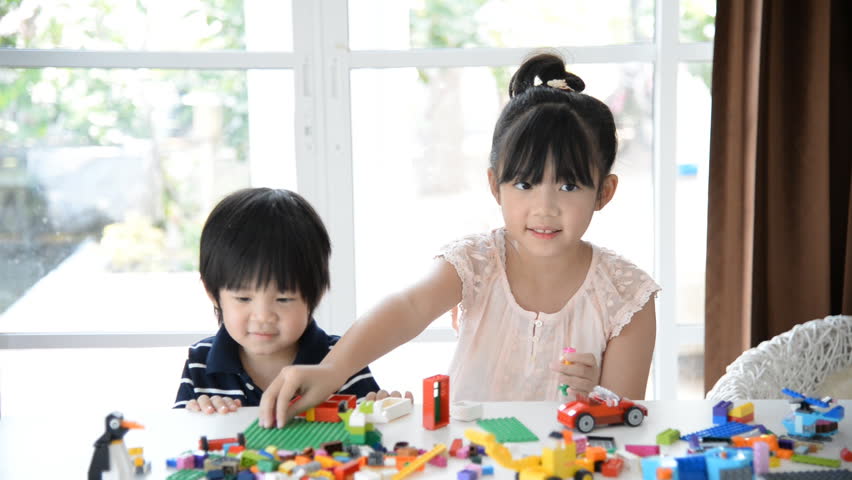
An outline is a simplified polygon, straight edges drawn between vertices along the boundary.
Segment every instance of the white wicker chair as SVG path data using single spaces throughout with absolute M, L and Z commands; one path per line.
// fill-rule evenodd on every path
M 707 394 L 706 398 L 714 400 L 773 399 L 786 398 L 781 392 L 781 388 L 788 388 L 812 396 L 816 395 L 826 377 L 835 372 L 852 367 L 852 317 L 839 315 L 808 321 L 789 330 L 744 352 L 726 368 L 726 372 Z

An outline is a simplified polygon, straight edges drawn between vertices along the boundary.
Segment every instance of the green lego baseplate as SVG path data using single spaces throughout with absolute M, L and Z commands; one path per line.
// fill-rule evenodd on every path
M 477 420 L 477 424 L 482 428 L 487 431 L 494 434 L 497 441 L 501 443 L 510 442 L 530 442 L 539 441 L 538 437 L 515 417 L 499 417 L 501 418 L 483 419 Z
M 206 473 L 204 470 L 190 469 L 183 469 L 185 470 L 180 470 L 168 476 L 166 480 L 196 480 L 201 479 L 206 477 Z
M 274 446 L 279 449 L 295 451 L 300 451 L 308 447 L 316 448 L 327 442 L 338 441 L 349 443 L 349 435 L 343 422 L 309 422 L 301 418 L 294 418 L 283 428 L 275 428 L 265 429 L 261 428 L 256 420 L 245 430 L 244 434 L 246 438 L 246 448 L 251 449 L 262 450 L 269 446 Z

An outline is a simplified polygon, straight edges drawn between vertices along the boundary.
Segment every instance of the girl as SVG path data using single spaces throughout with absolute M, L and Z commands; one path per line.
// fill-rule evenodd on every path
M 263 395 L 260 405 L 260 424 L 265 426 L 282 425 L 287 417 L 322 401 L 353 372 L 422 332 L 428 324 L 452 308 L 459 306 L 459 341 L 450 368 L 453 400 L 496 401 L 517 400 L 557 400 L 559 384 L 568 384 L 574 393 L 586 394 L 597 384 L 631 398 L 643 398 L 655 339 L 655 309 L 651 298 L 660 288 L 644 271 L 612 252 L 581 240 L 594 214 L 612 199 L 619 181 L 610 173 L 618 146 L 612 113 L 604 103 L 580 92 L 586 87 L 579 77 L 566 71 L 563 60 L 552 54 L 539 54 L 525 61 L 510 81 L 510 98 L 495 126 L 488 177 L 492 193 L 502 210 L 505 226 L 492 232 L 466 237 L 443 248 L 430 273 L 417 283 L 383 301 L 352 326 L 334 350 L 319 365 L 284 368 Z M 577 352 L 559 356 L 564 347 L 573 347 Z M 288 407 L 288 402 L 296 393 L 302 397 Z

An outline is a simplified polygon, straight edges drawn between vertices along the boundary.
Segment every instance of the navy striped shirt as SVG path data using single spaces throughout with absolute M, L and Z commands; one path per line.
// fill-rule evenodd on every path
M 239 356 L 240 345 L 230 336 L 224 326 L 221 326 L 217 334 L 200 341 L 189 347 L 188 358 L 185 364 L 175 403 L 173 408 L 184 408 L 188 401 L 196 398 L 201 395 L 219 395 L 241 400 L 242 406 L 259 406 L 261 396 L 263 392 L 252 380 L 242 366 Z M 339 336 L 329 335 L 316 324 L 315 320 L 311 319 L 305 331 L 298 341 L 298 351 L 293 364 L 314 365 L 320 363 L 331 348 L 339 340 Z M 355 395 L 360 398 L 371 392 L 380 390 L 367 366 L 347 380 L 337 393 Z

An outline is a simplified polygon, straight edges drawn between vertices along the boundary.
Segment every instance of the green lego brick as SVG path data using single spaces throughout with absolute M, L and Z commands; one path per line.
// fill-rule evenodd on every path
M 495 435 L 497 441 L 501 443 L 508 442 L 531 442 L 539 440 L 537 436 L 532 432 L 515 417 L 500 417 L 502 418 L 484 419 L 477 420 L 477 424 L 485 430 Z
M 261 429 L 256 419 L 245 431 L 246 447 L 250 449 L 262 450 L 271 445 L 279 449 L 300 451 L 308 447 L 318 448 L 322 443 L 334 441 L 341 441 L 348 444 L 349 435 L 343 422 L 309 422 L 300 418 L 294 418 L 282 429 Z
M 842 462 L 838 459 L 833 459 L 821 457 L 804 455 L 793 455 L 790 460 L 794 462 L 818 465 L 835 468 L 839 468 Z
M 180 470 L 168 476 L 166 480 L 196 480 L 201 479 L 206 477 L 206 472 L 202 470 L 186 469 L 184 470 Z
M 670 445 L 679 440 L 680 434 L 679 430 L 671 428 L 665 430 L 657 435 L 656 440 L 657 445 Z
M 276 472 L 281 462 L 274 460 L 268 459 L 264 459 L 257 462 L 258 469 L 262 472 Z

